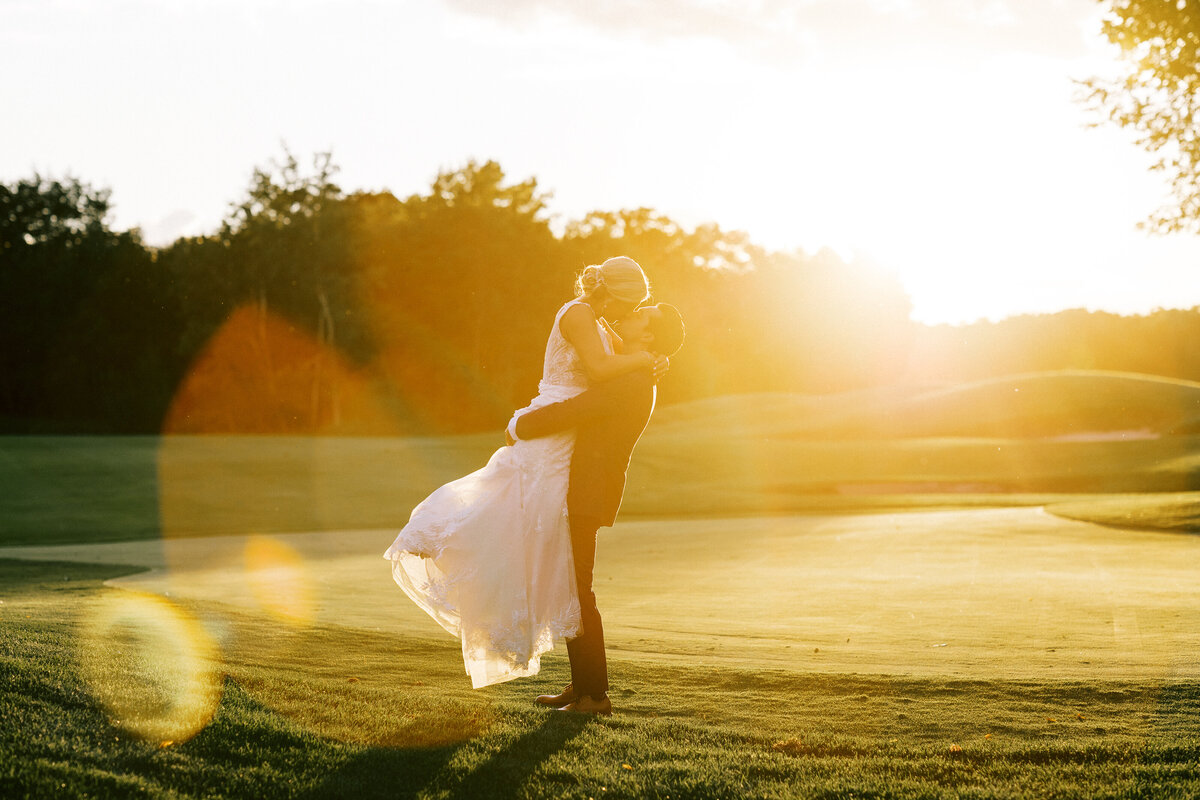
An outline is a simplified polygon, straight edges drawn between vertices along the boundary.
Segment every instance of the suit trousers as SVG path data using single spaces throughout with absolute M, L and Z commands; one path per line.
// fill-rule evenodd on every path
M 577 693 L 599 699 L 605 695 L 609 689 L 602 622 L 593 588 L 593 575 L 596 553 L 597 533 L 601 523 L 600 519 L 577 518 L 572 516 L 569 521 L 578 594 L 580 604 L 582 632 L 578 637 L 567 641 L 567 647 L 572 677 L 572 686 Z

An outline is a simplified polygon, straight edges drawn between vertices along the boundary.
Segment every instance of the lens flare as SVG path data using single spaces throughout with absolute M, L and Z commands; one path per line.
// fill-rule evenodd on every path
M 303 559 L 295 549 L 272 537 L 257 535 L 247 539 L 244 554 L 245 572 L 248 583 L 259 606 L 273 617 L 293 625 L 304 626 L 312 623 L 316 614 L 315 601 Z
M 374 387 L 371 372 L 359 369 L 335 347 L 301 330 L 281 316 L 253 305 L 237 307 L 212 336 L 177 388 L 163 423 L 163 433 L 316 434 L 335 431 L 344 435 L 397 432 L 386 398 Z
M 221 699 L 221 674 L 218 650 L 201 625 L 187 613 L 161 597 L 119 590 L 99 597 L 84 620 L 79 653 L 81 671 L 90 690 L 110 714 L 113 723 L 150 742 L 180 742 L 191 738 L 209 723 Z

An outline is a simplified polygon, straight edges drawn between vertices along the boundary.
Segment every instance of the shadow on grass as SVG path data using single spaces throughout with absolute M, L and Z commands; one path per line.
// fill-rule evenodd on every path
M 432 786 L 461 745 L 436 748 L 369 749 L 352 758 L 324 781 L 302 796 L 306 798 L 352 798 L 356 800 L 368 800 L 372 798 L 414 798 Z
M 467 774 L 455 791 L 456 796 L 466 798 L 511 797 L 522 784 L 534 777 L 544 763 L 586 730 L 591 719 L 547 710 L 545 720 L 509 744 L 491 755 Z M 553 776 L 554 782 L 562 782 L 562 776 Z
M 357 755 L 304 797 L 316 798 L 412 798 L 425 793 L 464 798 L 512 797 L 519 787 L 538 773 L 542 765 L 586 729 L 589 720 L 547 712 L 546 718 L 532 729 L 501 743 L 495 750 L 485 750 L 480 740 L 439 748 L 369 749 Z M 564 776 L 556 775 L 546 779 L 561 784 Z M 451 769 L 445 768 L 454 759 L 460 762 Z

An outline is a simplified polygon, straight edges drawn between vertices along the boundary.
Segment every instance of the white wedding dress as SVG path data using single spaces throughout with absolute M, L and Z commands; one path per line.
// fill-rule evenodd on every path
M 449 632 L 461 639 L 465 666 L 475 688 L 538 673 L 541 655 L 579 632 L 580 616 L 565 499 L 575 433 L 569 432 L 500 447 L 483 468 L 439 488 L 417 506 L 384 557 L 391 561 L 393 578 L 403 591 Z M 558 324 L 566 310 L 580 301 L 566 303 L 556 315 L 547 345 L 539 394 L 524 411 L 567 399 L 587 389 L 587 377 L 577 353 L 561 334 Z M 613 352 L 606 331 L 597 323 L 606 351 Z

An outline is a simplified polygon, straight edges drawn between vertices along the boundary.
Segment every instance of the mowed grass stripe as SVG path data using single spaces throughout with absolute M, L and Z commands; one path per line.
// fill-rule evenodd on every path
M 622 521 L 600 536 L 595 586 L 605 617 L 607 644 L 615 654 L 659 662 L 835 673 L 862 672 L 988 679 L 1043 678 L 1160 680 L 1170 676 L 1200 678 L 1199 662 L 1187 657 L 1200 646 L 1200 539 L 1167 533 L 1121 530 L 1065 520 L 1034 508 L 884 514 Z M 446 635 L 396 588 L 382 554 L 394 535 L 385 531 L 342 531 L 261 538 L 235 536 L 2 550 L 24 558 L 140 564 L 158 569 L 118 580 L 121 586 L 155 594 L 258 611 L 305 615 L 302 620 L 418 638 Z M 284 608 L 265 595 L 264 574 L 251 556 L 266 543 L 279 557 L 276 590 L 299 605 Z
M 825 396 L 757 394 L 718 397 L 659 408 L 632 463 L 624 512 L 627 517 L 864 510 L 883 508 L 1037 504 L 1078 499 L 1062 495 L 1147 492 L 1197 492 L 1200 488 L 1200 384 L 1141 375 L 1098 372 L 1048 372 L 942 387 L 889 387 Z M 417 502 L 442 483 L 481 467 L 502 442 L 499 425 L 495 433 L 434 438 L 208 436 L 154 437 L 7 437 L 0 440 L 0 544 L 40 544 L 221 534 L 399 527 Z M 1153 514 L 1141 514 L 1138 525 L 1154 526 Z
M 204 437 L 35 439 L 0 439 L 0 546 L 135 540 L 213 535 L 403 527 L 413 507 L 438 485 L 482 466 L 498 442 L 478 437 L 419 440 Z M 1048 442 L 1037 440 L 908 439 L 833 443 L 766 438 L 750 439 L 709 432 L 695 435 L 646 435 L 631 465 L 622 519 L 771 513 L 846 513 L 913 508 L 1020 506 L 1073 503 L 1073 515 L 1086 514 L 1081 505 L 1114 493 L 1147 493 L 1136 523 L 1139 527 L 1159 527 L 1151 494 L 1178 495 L 1164 529 L 1200 530 L 1200 436 L 1183 436 L 1124 442 Z

